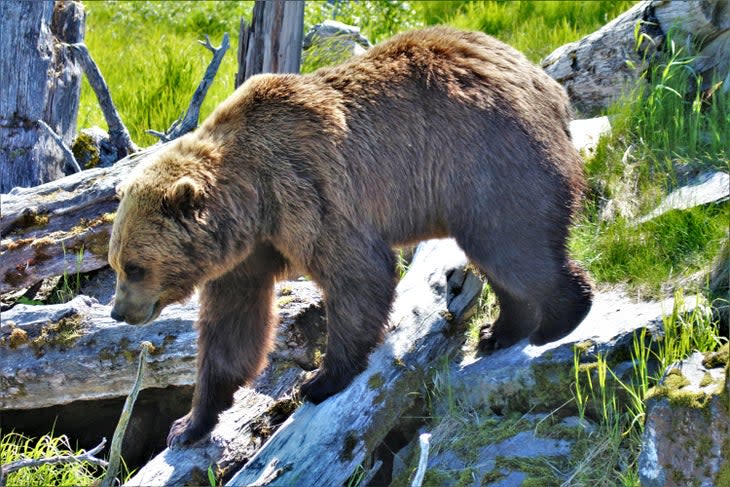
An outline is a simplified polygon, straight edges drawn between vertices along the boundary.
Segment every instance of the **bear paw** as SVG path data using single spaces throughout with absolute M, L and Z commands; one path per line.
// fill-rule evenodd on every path
M 211 431 L 213 425 L 207 426 L 201 422 L 193 420 L 191 412 L 173 422 L 167 438 L 167 444 L 168 448 L 178 448 L 190 445 L 194 443 L 202 438 Z
M 325 373 L 320 370 L 313 379 L 303 384 L 300 389 L 300 393 L 303 399 L 307 399 L 315 404 L 319 404 L 328 398 L 343 390 L 351 381 L 352 377 L 346 378 Z
M 478 343 L 478 350 L 480 354 L 488 354 L 494 351 L 510 347 L 523 338 L 512 333 L 504 332 L 505 327 L 495 323 L 494 325 L 485 325 L 480 330 L 480 339 Z

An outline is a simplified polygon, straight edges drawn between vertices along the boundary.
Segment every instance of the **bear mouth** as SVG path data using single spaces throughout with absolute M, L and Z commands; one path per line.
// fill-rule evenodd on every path
M 156 319 L 160 315 L 161 311 L 161 302 L 159 299 L 151 308 L 149 313 L 147 317 L 139 324 L 144 325 L 148 324 Z

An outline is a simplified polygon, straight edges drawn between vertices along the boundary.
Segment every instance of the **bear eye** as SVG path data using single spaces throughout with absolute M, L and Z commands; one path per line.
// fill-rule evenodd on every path
M 124 271 L 126 275 L 128 280 L 133 281 L 139 281 L 143 279 L 145 274 L 145 269 L 141 267 L 134 264 L 128 264 L 124 266 Z

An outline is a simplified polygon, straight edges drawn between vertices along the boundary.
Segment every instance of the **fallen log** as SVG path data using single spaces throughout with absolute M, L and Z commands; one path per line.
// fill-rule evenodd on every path
M 139 161 L 166 145 L 160 144 L 128 156 L 111 167 L 87 170 L 39 186 L 28 188 L 14 188 L 10 193 L 2 195 L 2 218 L 0 222 L 0 293 L 28 287 L 46 278 L 68 273 L 93 271 L 107 265 L 108 242 L 114 215 L 118 204 L 115 188 Z
M 206 471 L 211 464 L 223 481 L 244 464 L 244 468 L 230 481 L 230 485 L 342 485 L 400 421 L 401 416 L 416 399 L 412 393 L 420 389 L 435 361 L 456 349 L 463 341 L 447 339 L 457 325 L 467 317 L 481 292 L 482 284 L 475 275 L 466 270 L 466 257 L 452 240 L 427 241 L 419 246 L 408 272 L 399 285 L 390 320 L 393 330 L 382 345 L 373 352 L 368 369 L 358 376 L 346 390 L 317 406 L 307 402 L 300 406 L 285 395 L 290 384 L 300 384 L 302 376 L 295 368 L 285 369 L 277 387 L 263 388 L 261 379 L 252 387 L 239 390 L 233 407 L 221 415 L 220 421 L 209 438 L 190 448 L 163 451 L 129 480 L 126 485 L 174 485 L 193 482 L 207 483 Z M 268 368 L 266 374 L 276 373 Z
M 192 327 L 199 311 L 196 297 L 185 303 L 167 307 L 156 321 L 146 326 L 136 326 L 116 322 L 110 316 L 111 307 L 100 304 L 91 298 L 80 296 L 65 304 L 38 306 L 18 305 L 3 314 L 0 324 L 0 410 L 27 410 L 66 404 L 80 400 L 95 400 L 127 396 L 134 380 L 139 344 L 148 340 L 155 348 L 149 360 L 143 389 L 194 385 L 196 372 L 197 332 Z M 278 285 L 281 324 L 271 361 L 273 367 L 282 368 L 286 364 L 295 364 L 311 369 L 317 366 L 309 361 L 312 355 L 295 335 L 308 337 L 301 329 L 312 322 L 313 316 L 319 316 L 320 293 L 311 282 L 285 282 Z

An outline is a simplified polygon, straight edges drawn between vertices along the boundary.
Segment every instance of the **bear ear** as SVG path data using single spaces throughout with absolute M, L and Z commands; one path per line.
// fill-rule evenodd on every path
M 115 188 L 116 194 L 117 199 L 120 201 L 122 200 L 126 192 L 126 184 L 120 184 Z
M 177 218 L 181 217 L 188 218 L 192 218 L 197 210 L 202 208 L 204 196 L 203 189 L 198 182 L 188 176 L 184 176 L 175 182 L 166 192 L 163 199 L 163 207 L 167 213 Z

